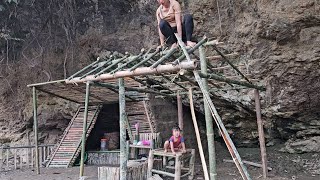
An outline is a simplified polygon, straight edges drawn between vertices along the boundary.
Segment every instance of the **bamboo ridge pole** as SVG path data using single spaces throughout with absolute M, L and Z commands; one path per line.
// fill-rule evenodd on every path
M 190 107 L 193 123 L 197 140 L 199 152 L 201 160 L 203 170 L 204 174 L 205 180 L 209 180 L 209 176 L 206 163 L 205 158 L 201 141 L 201 139 L 197 122 L 194 108 L 193 101 L 193 93 L 191 87 L 189 90 L 189 95 Z
M 178 72 L 182 69 L 184 69 L 188 70 L 188 69 L 192 70 L 196 68 L 196 63 L 195 61 L 191 61 L 189 62 L 181 62 L 180 64 L 176 65 L 170 64 L 157 66 L 157 68 L 145 67 L 138 68 L 132 71 L 128 70 L 120 71 L 116 72 L 113 74 L 108 73 L 106 74 L 102 74 L 99 76 L 95 77 L 94 75 L 90 75 L 82 79 L 78 77 L 74 78 L 70 80 L 65 80 L 66 83 L 82 83 L 88 81 L 94 81 L 109 80 L 118 78 L 129 77 L 144 75 L 158 74 L 172 72 Z

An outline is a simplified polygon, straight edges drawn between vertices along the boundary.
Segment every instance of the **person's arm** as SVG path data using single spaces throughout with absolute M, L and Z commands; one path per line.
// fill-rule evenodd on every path
M 176 2 L 173 7 L 174 7 L 175 17 L 176 24 L 177 26 L 177 32 L 180 38 L 182 38 L 182 27 L 181 12 L 181 7 L 179 3 L 177 2 Z
M 164 36 L 161 32 L 160 27 L 160 22 L 159 11 L 159 7 L 156 12 L 157 22 L 158 31 L 160 40 L 160 45 L 163 46 L 164 44 Z

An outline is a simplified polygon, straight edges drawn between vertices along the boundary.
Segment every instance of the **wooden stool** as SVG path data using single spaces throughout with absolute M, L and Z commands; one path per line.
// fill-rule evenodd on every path
M 148 179 L 152 177 L 152 173 L 168 176 L 174 178 L 174 180 L 180 180 L 180 178 L 188 176 L 189 180 L 193 179 L 194 175 L 194 168 L 195 154 L 195 150 L 193 149 L 189 149 L 185 150 L 188 152 L 181 154 L 183 153 L 178 153 L 175 155 L 171 152 L 164 152 L 164 149 L 158 149 L 154 150 L 150 150 L 149 154 L 148 163 L 148 170 L 147 175 Z M 163 166 L 163 171 L 161 170 L 153 169 L 153 166 L 154 156 L 158 156 L 163 157 L 163 162 L 164 168 Z M 166 158 L 169 157 L 175 158 L 175 166 L 171 166 L 167 165 Z M 182 167 L 182 162 L 187 162 L 185 161 L 189 161 L 189 167 Z M 168 169 L 174 169 L 176 173 L 171 173 L 166 171 Z

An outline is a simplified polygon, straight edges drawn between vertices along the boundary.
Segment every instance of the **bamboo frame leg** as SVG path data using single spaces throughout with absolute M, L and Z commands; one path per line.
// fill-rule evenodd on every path
M 189 169 L 190 175 L 189 176 L 189 180 L 192 180 L 194 177 L 194 170 L 195 156 L 195 149 L 192 149 L 191 151 L 191 155 L 189 165 Z
M 154 155 L 154 150 L 150 150 L 149 152 L 148 163 L 147 178 L 148 179 L 152 177 L 152 171 L 151 170 L 153 169 Z
M 9 149 L 7 149 L 6 152 L 6 165 L 8 169 L 9 166 Z
M 87 126 L 88 110 L 89 101 L 90 89 L 90 81 L 87 81 L 86 84 L 86 88 L 85 105 L 85 109 L 83 122 L 83 126 L 82 143 L 81 155 L 80 166 L 80 178 L 82 178 L 84 173 L 84 161 L 85 149 Z
M 181 176 L 181 155 L 179 154 L 177 154 L 175 160 L 175 175 L 174 180 L 180 180 Z
M 3 148 L 1 148 L 0 151 L 1 160 L 0 163 L 0 171 L 2 171 L 3 163 L 4 156 L 3 155 Z
M 17 149 L 15 149 L 14 152 L 14 168 L 16 171 L 17 167 Z
M 34 136 L 35 152 L 35 162 L 36 170 L 37 174 L 40 174 L 40 170 L 39 157 L 39 151 L 38 147 L 39 149 L 38 142 L 38 128 L 37 111 L 37 97 L 36 88 L 34 87 L 32 88 L 33 94 L 33 110 L 34 126 Z
M 259 141 L 261 154 L 262 164 L 263 174 L 263 178 L 266 179 L 267 177 L 267 170 L 268 172 L 267 165 L 267 159 L 265 143 L 265 138 L 264 133 L 262 120 L 261 115 L 261 110 L 260 99 L 259 92 L 256 88 L 254 91 L 255 97 L 255 104 L 257 120 L 259 136 Z

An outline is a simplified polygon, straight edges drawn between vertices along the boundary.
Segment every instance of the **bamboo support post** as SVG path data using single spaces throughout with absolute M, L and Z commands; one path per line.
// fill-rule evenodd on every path
M 34 167 L 34 151 L 32 147 L 31 152 L 31 167 Z
M 189 180 L 193 180 L 194 176 L 194 171 L 195 157 L 195 149 L 192 149 L 191 151 L 191 155 L 189 165 L 189 174 L 190 172 L 189 176 Z
M 209 107 L 207 103 L 204 103 L 204 108 L 206 124 L 207 138 L 208 144 L 209 164 L 209 168 L 210 178 L 211 180 L 215 180 L 217 175 L 216 170 L 216 163 L 215 150 L 214 139 L 213 122 L 212 115 L 211 115 Z M 207 74 L 207 63 L 205 53 L 203 46 L 201 46 L 199 47 L 200 59 L 201 73 L 205 75 Z M 208 92 L 209 90 L 208 83 L 207 79 L 203 78 L 202 80 L 204 91 Z
M 9 149 L 7 149 L 6 152 L 6 165 L 8 169 L 9 166 Z
M 127 165 L 126 146 L 126 122 L 126 114 L 125 95 L 125 87 L 124 80 L 123 78 L 119 78 L 119 109 L 120 115 L 119 113 L 120 121 L 120 164 L 120 180 L 125 180 L 127 179 L 126 174 L 127 176 Z
M 174 180 L 180 180 L 181 176 L 181 154 L 177 154 L 175 158 L 175 175 Z
M 194 108 L 193 101 L 193 93 L 191 88 L 190 87 L 189 92 L 190 107 L 193 123 L 194 127 L 197 141 L 198 145 L 199 152 L 201 161 L 204 174 L 204 176 L 205 180 L 209 180 L 209 176 L 207 167 L 206 163 L 203 149 L 201 139 L 197 122 Z
M 200 77 L 199 73 L 196 71 L 194 71 L 194 74 L 195 78 L 199 85 L 203 94 L 203 97 L 205 101 L 208 105 L 210 109 L 212 116 L 213 116 L 216 123 L 222 136 L 231 155 L 241 175 L 244 180 L 251 180 L 251 178 L 246 168 L 243 163 L 239 154 L 230 137 L 227 130 L 226 129 L 222 122 L 221 118 L 217 112 L 217 111 L 211 99 L 209 94 L 205 89 Z
M 184 128 L 183 127 L 184 123 L 183 122 L 183 112 L 182 99 L 178 91 L 177 94 L 177 102 L 178 114 L 178 118 L 179 126 L 182 132 Z
M 261 105 L 260 100 L 259 91 L 255 89 L 254 91 L 255 97 L 255 104 L 257 120 L 258 127 L 259 139 L 260 148 L 261 154 L 262 164 L 263 174 L 263 178 L 266 179 L 267 177 L 267 170 L 268 172 L 267 165 L 267 157 L 265 143 L 265 139 L 263 127 L 263 124 L 261 116 Z
M 154 160 L 154 153 L 153 155 L 154 150 L 150 150 L 149 152 L 148 163 L 147 178 L 148 179 L 152 177 L 152 172 Z
M 17 149 L 14 149 L 14 168 L 16 171 L 17 167 Z
M 19 156 L 20 164 L 20 169 L 22 169 L 23 163 L 23 159 L 21 155 Z
M 37 96 L 36 89 L 33 85 L 32 89 L 33 95 L 33 111 L 34 127 L 34 136 L 35 152 L 35 162 L 36 170 L 37 174 L 40 174 L 40 169 L 39 158 L 38 135 L 38 128 L 37 111 Z
M 85 108 L 83 120 L 83 124 L 82 141 L 81 139 L 82 145 L 81 151 L 80 168 L 80 178 L 82 178 L 84 173 L 84 162 L 85 150 L 86 136 L 87 128 L 88 110 L 89 103 L 90 89 L 90 81 L 87 81 L 86 83 L 86 87 L 85 104 Z
M 1 161 L 0 162 L 0 172 L 2 170 L 3 164 L 3 158 L 4 160 L 3 151 L 3 147 L 1 147 L 0 152 Z

